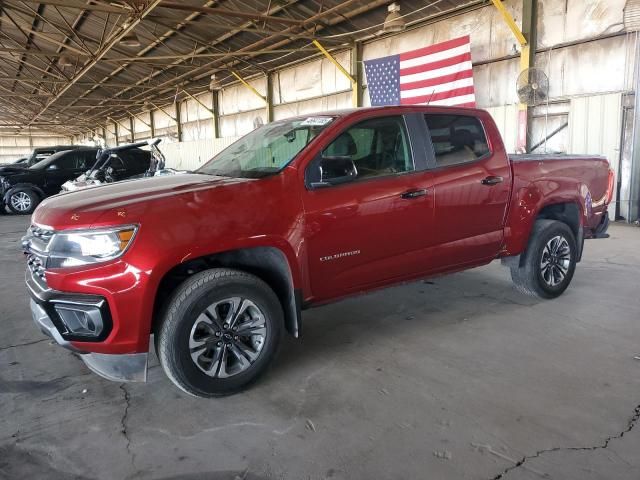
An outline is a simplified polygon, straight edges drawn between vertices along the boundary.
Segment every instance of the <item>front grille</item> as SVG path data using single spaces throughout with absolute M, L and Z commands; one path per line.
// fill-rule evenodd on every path
M 27 256 L 27 265 L 33 279 L 39 286 L 45 289 L 47 288 L 46 279 L 46 271 L 48 255 L 48 246 L 55 232 L 51 230 L 32 225 L 29 229 L 26 236 L 22 240 L 22 244 L 24 252 Z

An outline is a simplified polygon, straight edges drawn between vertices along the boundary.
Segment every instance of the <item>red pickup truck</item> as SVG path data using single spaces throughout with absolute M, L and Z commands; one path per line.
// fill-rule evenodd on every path
M 26 275 L 34 321 L 60 344 L 77 352 L 92 370 L 113 380 L 145 380 L 150 339 L 153 334 L 159 360 L 168 377 L 185 392 L 199 396 L 225 395 L 241 390 L 261 374 L 273 358 L 283 333 L 300 336 L 303 309 L 390 285 L 480 266 L 500 258 L 510 269 L 514 283 L 522 292 L 550 299 L 561 295 L 570 284 L 586 238 L 606 237 L 614 177 L 605 158 L 572 156 L 508 156 L 498 131 L 489 114 L 481 110 L 415 106 L 360 109 L 303 116 L 268 124 L 243 137 L 192 174 L 126 181 L 48 198 L 37 209 L 22 245 L 29 259 Z

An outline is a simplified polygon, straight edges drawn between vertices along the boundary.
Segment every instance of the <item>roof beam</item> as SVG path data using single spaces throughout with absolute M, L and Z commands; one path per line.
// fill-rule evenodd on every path
M 32 119 L 29 124 L 30 125 L 43 115 L 47 109 L 59 99 L 79 80 L 83 77 L 128 33 L 132 31 L 142 20 L 147 15 L 160 4 L 161 0 L 152 0 L 149 4 L 134 16 L 130 16 L 118 33 L 114 34 L 95 55 L 94 58 L 84 65 L 65 86 L 60 89 L 56 96 L 49 100 L 42 110 L 36 115 Z
M 26 3 L 30 3 L 55 6 L 74 9 L 95 11 L 100 12 L 122 14 L 129 14 L 133 13 L 133 8 L 119 7 L 112 4 L 108 5 L 103 3 L 97 4 L 92 4 L 74 0 L 21 0 Z
M 265 45 L 277 35 L 273 35 L 255 42 L 236 51 L 228 53 L 227 56 L 195 68 L 191 71 L 177 76 L 154 87 L 150 90 L 170 89 L 169 85 L 173 85 L 184 83 L 187 78 L 192 76 L 197 72 L 206 71 L 199 76 L 205 76 L 211 73 L 212 69 L 219 69 L 225 67 L 216 66 L 215 62 L 229 58 L 233 58 L 240 53 L 249 52 Z M 335 14 L 340 10 L 360 1 L 358 0 L 346 0 L 337 5 L 332 7 L 302 21 L 299 26 L 292 26 L 284 29 L 282 33 L 302 33 L 295 30 L 298 28 L 310 28 L 323 18 L 331 14 Z M 338 23 L 364 12 L 384 5 L 388 1 L 384 0 L 375 0 L 363 6 L 361 6 L 343 15 L 341 13 L 337 20 L 331 23 Z M 268 50 L 276 49 L 291 43 L 291 39 L 284 39 L 263 49 Z M 143 84 L 154 78 L 164 71 L 158 71 L 140 80 L 135 84 Z M 314 28 L 314 33 L 323 29 L 322 24 Z M 125 89 L 113 95 L 116 97 L 129 90 Z M 208 47 L 200 47 L 196 52 L 196 54 Z M 186 60 L 177 60 L 176 63 L 181 63 Z M 139 94 L 133 97 L 139 97 Z M 223 40 L 227 37 L 223 36 Z
M 268 15 L 264 15 L 257 12 L 247 12 L 235 10 L 231 10 L 217 7 L 216 8 L 195 6 L 172 2 L 162 1 L 160 7 L 179 10 L 203 13 L 202 14 L 223 16 L 246 19 L 249 20 L 258 20 L 274 22 L 290 25 L 301 25 L 305 20 L 297 20 L 284 17 L 279 17 Z

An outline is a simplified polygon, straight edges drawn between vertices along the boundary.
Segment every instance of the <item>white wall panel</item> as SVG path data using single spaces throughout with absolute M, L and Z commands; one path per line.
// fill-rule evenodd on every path
M 551 98 L 612 92 L 627 90 L 630 86 L 632 75 L 627 60 L 627 49 L 631 47 L 627 36 L 621 36 L 555 50 L 538 54 L 536 60 L 537 66 L 547 73 L 549 80 Z
M 621 145 L 622 101 L 622 94 L 616 94 L 593 96 L 572 99 L 569 117 L 569 152 L 577 154 L 593 154 L 604 155 L 609 161 L 614 171 L 618 168 Z M 613 220 L 615 213 L 615 208 L 610 208 L 610 214 Z M 613 203 L 617 201 L 614 195 Z
M 250 111 L 231 115 L 225 115 L 219 119 L 221 133 L 221 137 L 236 137 L 244 135 L 250 132 L 256 128 L 256 126 L 266 123 L 266 109 L 264 109 Z
M 506 149 L 508 153 L 515 153 L 517 145 L 518 105 L 508 105 L 497 107 L 487 108 L 487 110 L 491 115 L 495 122 L 502 136 Z
M 219 96 L 219 103 L 220 113 L 224 115 L 255 110 L 265 106 L 265 102 L 244 85 L 238 84 L 220 91 Z M 254 88 L 264 97 L 266 93 L 266 77 L 260 77 L 247 82 Z
M 21 157 L 26 156 L 31 152 L 33 148 L 44 146 L 72 144 L 72 139 L 67 137 L 51 135 L 52 136 L 34 136 L 22 135 L 18 136 L 10 135 L 4 136 L 0 135 L 0 163 L 6 163 L 14 161 Z
M 195 170 L 201 166 L 222 150 L 236 141 L 238 137 L 227 137 L 229 138 L 214 139 L 165 144 L 164 142 L 160 144 L 159 148 L 166 157 L 166 167 L 182 170 Z
M 349 91 L 333 95 L 321 97 L 304 101 L 295 102 L 290 104 L 280 105 L 274 107 L 274 119 L 279 120 L 295 116 L 322 112 L 332 110 L 338 110 L 351 108 L 351 92 Z
M 331 94 L 351 88 L 349 79 L 337 69 L 335 65 L 326 58 L 322 58 L 311 62 L 286 69 L 276 73 L 273 78 L 274 104 L 288 103 L 307 99 L 318 96 Z M 333 52 L 334 57 L 348 72 L 350 68 L 351 51 Z
M 538 48 L 549 47 L 563 43 L 592 38 L 622 30 L 623 12 L 626 0 L 538 0 Z

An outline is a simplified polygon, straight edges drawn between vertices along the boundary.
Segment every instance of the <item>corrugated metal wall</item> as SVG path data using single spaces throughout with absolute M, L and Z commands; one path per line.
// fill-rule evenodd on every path
M 21 157 L 28 155 L 35 147 L 55 145 L 62 145 L 71 143 L 71 139 L 67 137 L 57 136 L 33 136 L 21 135 L 19 136 L 13 135 L 11 136 L 0 136 L 0 163 L 9 163 L 14 161 Z
M 585 97 L 572 99 L 569 117 L 569 149 L 572 153 L 581 154 L 597 154 L 606 156 L 610 161 L 611 165 L 617 173 L 619 162 L 613 160 L 620 157 L 622 130 L 622 94 L 615 94 Z M 615 209 L 611 208 L 609 213 L 612 219 L 615 219 Z M 614 195 L 614 205 L 618 201 Z
M 159 147 L 167 159 L 167 167 L 183 170 L 194 170 L 200 167 L 215 155 L 236 141 L 240 137 L 227 137 L 227 138 L 203 140 L 186 142 L 160 143 Z

